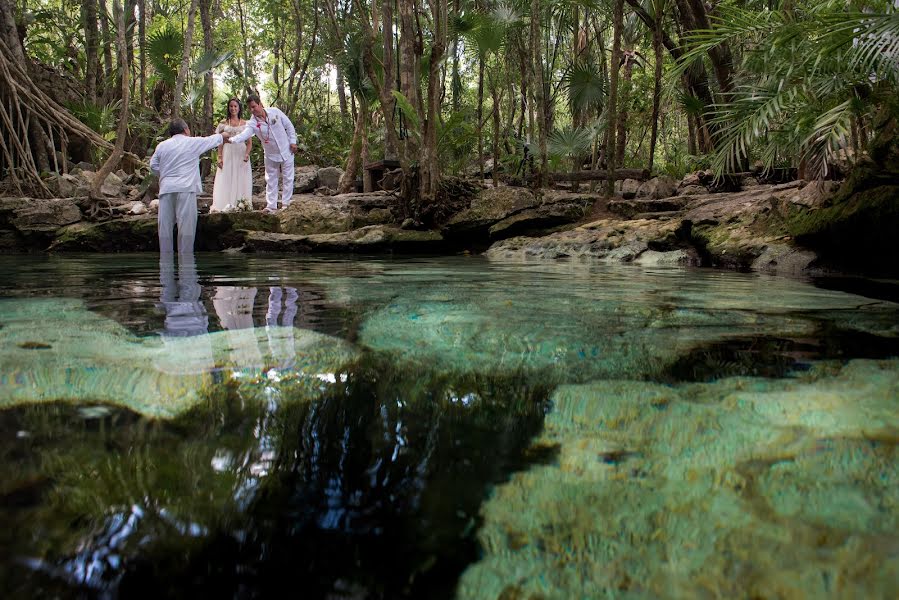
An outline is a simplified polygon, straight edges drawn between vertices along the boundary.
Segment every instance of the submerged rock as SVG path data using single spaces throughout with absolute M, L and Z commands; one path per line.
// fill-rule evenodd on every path
M 595 597 L 598 590 L 614 590 L 634 598 L 780 596 L 786 593 L 815 598 L 894 597 L 899 573 L 899 462 L 892 459 L 899 436 L 899 361 L 855 361 L 845 366 L 824 366 L 792 382 L 739 378 L 673 387 L 637 382 L 610 381 L 558 388 L 536 448 L 557 448 L 557 461 L 517 474 L 498 488 L 481 510 L 484 523 L 478 535 L 485 557 L 466 571 L 457 590 L 459 599 L 501 597 L 514 587 L 520 597 L 566 598 Z M 822 573 L 838 574 L 839 585 Z
M 560 302 L 554 290 L 523 279 L 515 288 L 499 286 L 486 276 L 472 278 L 455 272 L 421 273 L 397 291 L 395 275 L 387 298 L 377 298 L 384 305 L 366 316 L 358 332 L 358 344 L 368 349 L 389 354 L 399 364 L 422 365 L 451 375 L 496 373 L 555 383 L 588 381 L 604 378 L 664 378 L 668 368 L 688 353 L 723 340 L 771 335 L 801 339 L 812 335 L 818 326 L 815 319 L 801 317 L 797 311 L 850 311 L 860 319 L 850 326 L 857 331 L 875 330 L 879 335 L 896 335 L 896 331 L 884 332 L 882 318 L 892 318 L 895 308 L 848 294 L 818 291 L 788 279 L 768 278 L 765 298 L 756 298 L 757 282 L 735 273 L 724 286 L 720 274 L 670 269 L 664 271 L 612 266 L 592 272 L 577 264 L 540 265 L 542 282 L 551 281 L 550 272 L 565 284 L 568 300 Z M 343 297 L 368 297 L 381 287 L 366 281 L 327 281 Z M 664 253 L 649 250 L 640 252 L 646 264 L 659 265 L 682 260 L 678 252 Z M 683 291 L 659 296 L 659 287 L 681 289 L 673 280 L 682 281 Z M 341 290 L 343 285 L 366 285 L 354 293 Z M 492 261 L 490 270 L 501 270 L 506 266 L 502 261 Z
M 83 302 L 72 300 L 6 300 L 0 300 L 0 408 L 29 403 L 63 401 L 77 404 L 102 402 L 127 408 L 151 417 L 172 417 L 190 409 L 219 385 L 246 386 L 250 396 L 265 385 L 301 387 L 306 392 L 298 397 L 314 399 L 320 375 L 337 373 L 355 359 L 355 351 L 346 342 L 323 334 L 291 327 L 233 330 L 187 336 L 162 334 L 158 337 L 137 337 L 115 322 L 85 309 Z

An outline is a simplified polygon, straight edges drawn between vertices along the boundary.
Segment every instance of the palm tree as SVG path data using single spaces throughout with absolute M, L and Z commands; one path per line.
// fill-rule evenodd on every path
M 735 71 L 742 74 L 736 81 L 729 99 L 714 106 L 712 122 L 720 129 L 720 142 L 712 157 L 713 168 L 719 175 L 734 171 L 755 153 L 768 170 L 791 158 L 800 169 L 800 177 L 821 178 L 828 174 L 829 164 L 838 152 L 853 148 L 863 152 L 869 145 L 872 119 L 876 113 L 889 112 L 894 119 L 897 113 L 894 101 L 899 77 L 899 12 L 886 2 L 878 3 L 884 12 L 872 13 L 845 11 L 845 3 L 833 1 L 821 6 L 798 6 L 788 10 L 747 10 L 734 7 L 722 8 L 711 29 L 694 32 L 691 38 L 695 45 L 679 61 L 676 72 L 682 72 L 711 48 L 723 43 L 746 48 Z

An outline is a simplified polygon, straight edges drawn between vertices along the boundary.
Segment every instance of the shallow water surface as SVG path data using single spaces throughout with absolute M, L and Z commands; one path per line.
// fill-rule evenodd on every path
M 899 307 L 889 299 L 893 283 L 855 281 L 859 295 L 806 281 L 730 272 L 571 263 L 502 263 L 475 257 L 374 259 L 203 255 L 177 260 L 150 255 L 0 257 L 0 581 L 5 597 L 273 597 L 286 588 L 305 598 L 496 598 L 895 597 L 899 591 Z

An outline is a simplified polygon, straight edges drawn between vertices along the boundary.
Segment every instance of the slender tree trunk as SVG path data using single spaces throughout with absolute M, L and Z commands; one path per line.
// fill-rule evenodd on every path
M 653 169 L 655 152 L 658 134 L 658 124 L 660 107 L 662 76 L 662 62 L 661 25 L 661 15 L 657 15 L 653 32 L 654 70 L 653 104 L 652 113 L 652 124 L 648 164 L 648 170 L 652 173 Z
M 395 100 L 392 93 L 395 73 L 393 42 L 393 0 L 382 0 L 383 36 L 382 34 L 383 52 L 380 60 L 375 56 L 374 47 L 378 26 L 377 17 L 370 19 L 366 16 L 367 7 L 359 0 L 355 0 L 360 23 L 363 31 L 363 66 L 379 97 L 385 130 L 384 151 L 384 159 L 393 160 L 398 159 L 403 169 L 404 173 L 408 174 L 408 165 L 404 155 L 400 153 L 400 146 L 395 126 L 394 113 Z M 375 68 L 376 63 L 382 66 L 382 81 Z
M 213 133 L 214 128 L 213 124 L 214 78 L 211 70 L 204 75 L 203 113 L 201 127 L 204 136 Z M 203 32 L 204 52 L 210 55 L 214 50 L 214 44 L 211 5 L 211 0 L 199 0 L 199 10 Z M 208 175 L 211 169 L 211 160 L 207 154 L 201 158 L 201 174 L 204 176 Z
M 204 134 L 210 134 L 213 130 L 213 123 L 214 79 L 212 71 L 205 73 L 204 80 L 203 120 L 202 125 Z M 211 8 L 211 0 L 199 0 L 199 8 L 204 39 L 204 50 L 208 55 L 214 51 L 214 45 L 213 30 Z
M 187 28 L 184 35 L 184 44 L 181 64 L 178 72 L 173 100 L 172 118 L 180 117 L 181 100 L 189 69 L 189 65 L 191 56 L 195 18 L 198 4 L 198 0 L 191 0 L 191 4 L 189 10 Z
M 241 45 L 243 53 L 243 81 L 244 89 L 248 94 L 255 93 L 254 87 L 251 83 L 250 78 L 250 69 L 249 46 L 246 30 L 245 18 L 241 0 L 236 1 L 238 11 L 242 42 Z M 196 0 L 191 0 L 194 4 Z M 297 41 L 299 45 L 299 38 Z
M 440 101 L 443 94 L 443 80 L 440 76 L 440 71 L 447 45 L 447 17 L 448 7 L 447 0 L 429 0 L 433 22 L 433 33 L 429 65 L 429 72 L 427 92 L 427 112 L 423 125 L 423 136 L 421 170 L 421 205 L 425 206 L 433 202 L 437 194 L 440 176 L 439 163 L 437 152 L 437 131 L 440 119 Z
M 102 81 L 103 88 L 107 90 L 107 85 L 111 83 L 110 80 L 113 68 L 112 57 L 113 38 L 109 27 L 110 19 L 106 4 L 106 0 L 98 0 L 100 22 L 103 41 L 102 50 L 104 70 Z M 108 98 L 111 96 L 104 93 L 104 97 Z
M 629 56 L 625 55 L 626 56 L 623 67 L 623 77 L 624 85 L 619 87 L 619 93 L 618 104 L 619 108 L 617 120 L 616 151 L 616 164 L 621 167 L 624 163 L 627 139 L 628 111 L 630 84 L 632 79 L 633 63 Z
M 85 70 L 85 85 L 87 98 L 91 103 L 96 104 L 98 99 L 97 92 L 97 86 L 100 68 L 99 57 L 99 39 L 97 5 L 97 0 L 82 0 L 82 15 L 85 38 L 86 63 Z
M 606 150 L 607 166 L 609 177 L 607 183 L 606 194 L 610 197 L 614 195 L 615 148 L 615 140 L 619 70 L 621 58 L 621 32 L 623 24 L 623 0 L 615 0 L 613 12 L 613 45 L 610 69 L 609 97 L 607 110 L 608 114 Z
M 545 185 L 548 168 L 548 159 L 546 141 L 547 135 L 545 83 L 542 51 L 541 53 L 540 32 L 541 4 L 540 0 L 531 0 L 530 40 L 532 55 L 531 65 L 534 73 L 535 109 L 537 116 L 538 143 L 541 165 L 540 172 L 536 180 L 537 187 L 541 188 Z
M 146 105 L 147 96 L 146 95 L 146 12 L 147 0 L 138 0 L 139 13 L 138 30 L 138 39 L 140 55 L 140 68 L 139 101 L 142 106 Z
M 368 107 L 367 102 L 363 95 L 359 95 L 360 109 L 357 113 L 357 118 L 355 124 L 354 132 L 349 154 L 345 168 L 338 185 L 338 194 L 344 194 L 354 191 L 358 171 L 362 165 L 361 160 L 364 141 L 367 135 Z
M 452 68 L 451 85 L 452 105 L 453 111 L 458 111 L 461 109 L 462 93 L 462 88 L 460 68 L 459 43 L 459 35 L 458 31 L 454 31 L 453 35 L 452 54 Z M 453 8 L 455 16 L 460 14 L 460 4 L 461 0 L 453 0 Z
M 494 187 L 498 187 L 498 177 L 500 138 L 500 106 L 501 98 L 499 93 L 498 86 L 495 81 L 491 81 L 491 94 L 493 105 L 492 109 L 493 125 L 493 141 L 492 148 L 493 159 L 492 178 Z
M 337 66 L 336 71 L 336 84 L 338 96 L 340 112 L 342 120 L 346 121 L 349 117 L 348 105 L 345 87 L 345 81 L 343 73 L 341 69 Z
M 725 42 L 709 49 L 708 54 L 714 70 L 719 89 L 725 100 L 729 98 L 733 88 L 732 55 L 729 47 Z M 708 30 L 712 28 L 708 16 L 706 5 L 703 0 L 685 0 L 691 10 L 696 28 L 703 30 Z
M 400 31 L 399 47 L 400 57 L 399 72 L 400 90 L 410 104 L 417 112 L 419 123 L 424 124 L 425 114 L 423 107 L 419 84 L 421 50 L 418 46 L 417 23 L 414 0 L 398 0 L 397 2 Z M 406 136 L 405 143 L 407 156 L 415 155 L 419 150 L 414 136 Z
M 116 134 L 116 141 L 112 152 L 95 176 L 91 188 L 91 196 L 95 198 L 102 198 L 101 188 L 106 178 L 118 165 L 123 155 L 128 123 L 130 112 L 130 67 L 127 56 L 125 39 L 126 29 L 123 10 L 119 0 L 113 0 L 113 12 L 116 18 L 117 40 L 117 51 L 120 61 L 119 68 L 121 79 L 121 109 Z
M 484 121 L 483 116 L 484 77 L 484 56 L 478 56 L 478 82 L 477 91 L 478 95 L 477 114 L 477 121 L 476 125 L 478 142 L 477 153 L 478 151 L 479 179 L 483 180 L 485 176 L 484 145 L 483 136 L 483 125 Z
M 135 13 L 135 8 L 137 0 L 124 0 L 125 35 L 126 49 L 126 62 L 133 71 L 129 75 L 130 86 L 131 86 L 129 96 L 134 97 L 134 75 L 133 70 L 134 62 L 134 25 L 136 24 Z

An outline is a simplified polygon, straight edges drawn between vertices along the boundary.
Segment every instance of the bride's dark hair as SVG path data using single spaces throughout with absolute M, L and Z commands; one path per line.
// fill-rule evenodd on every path
M 238 119 L 242 118 L 243 108 L 241 101 L 237 98 L 230 98 L 226 103 L 225 120 L 226 122 L 230 120 L 231 116 L 230 111 L 230 102 L 236 102 L 238 106 L 238 110 L 237 117 Z

